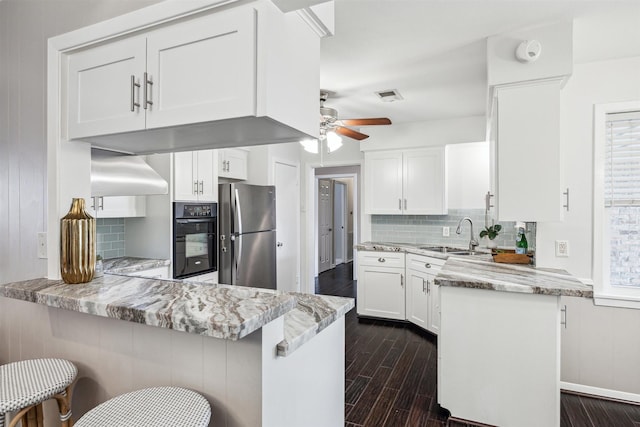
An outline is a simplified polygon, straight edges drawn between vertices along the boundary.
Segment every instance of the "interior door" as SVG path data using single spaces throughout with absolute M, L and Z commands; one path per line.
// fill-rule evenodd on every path
M 334 223 L 333 230 L 334 228 L 334 264 L 336 265 L 344 263 L 346 259 L 346 219 L 345 215 L 346 211 L 346 186 L 343 182 L 333 181 L 334 185 L 334 213 L 333 217 Z
M 319 256 L 318 265 L 318 272 L 320 273 L 332 268 L 333 250 L 333 224 L 332 181 L 327 179 L 320 179 L 318 182 L 318 249 Z
M 299 261 L 298 256 L 298 211 L 299 201 L 298 166 L 277 162 L 274 165 L 275 185 L 278 196 L 276 200 L 276 227 L 277 247 L 276 251 L 277 269 L 277 289 L 283 291 L 299 291 L 298 274 Z

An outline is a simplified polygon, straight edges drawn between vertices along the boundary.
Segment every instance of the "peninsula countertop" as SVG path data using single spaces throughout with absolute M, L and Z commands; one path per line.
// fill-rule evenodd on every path
M 137 273 L 147 269 L 167 265 L 167 261 L 143 258 L 124 257 L 105 261 L 105 275 L 86 284 L 70 285 L 59 280 L 37 279 L 0 285 L 0 296 L 17 299 L 104 317 L 109 317 L 223 339 L 237 340 L 243 338 L 272 320 L 284 315 L 284 339 L 277 347 L 278 356 L 286 356 L 296 350 L 354 307 L 354 299 L 348 298 L 281 292 L 267 289 L 214 284 L 195 280 L 167 280 L 136 277 Z
M 442 286 L 464 287 L 498 291 L 537 294 L 593 298 L 593 287 L 583 283 L 564 270 L 554 270 L 522 265 L 495 263 L 489 254 L 469 256 L 459 256 L 443 254 L 418 248 L 416 245 L 397 243 L 371 242 L 365 242 L 355 246 L 359 250 L 405 252 L 445 259 L 445 263 L 435 279 L 436 284 Z

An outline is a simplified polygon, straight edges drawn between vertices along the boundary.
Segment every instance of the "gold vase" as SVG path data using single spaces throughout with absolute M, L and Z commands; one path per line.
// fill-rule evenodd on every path
M 94 278 L 96 259 L 96 223 L 94 218 L 85 211 L 85 201 L 81 198 L 73 198 L 69 212 L 61 220 L 61 273 L 63 281 L 70 284 L 85 283 L 90 281 Z

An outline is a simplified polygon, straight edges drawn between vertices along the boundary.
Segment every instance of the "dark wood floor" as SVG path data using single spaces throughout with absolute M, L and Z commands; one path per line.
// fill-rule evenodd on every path
M 462 427 L 468 425 L 451 421 L 447 424 L 447 416 L 438 411 L 436 394 L 437 364 L 436 338 L 409 324 L 357 319 L 355 308 L 346 317 L 346 361 L 345 426 L 393 426 L 414 427 L 449 426 Z M 608 401 L 563 393 L 561 397 L 561 427 L 640 427 L 640 406 Z M 356 284 L 352 280 L 352 262 L 320 274 L 315 291 L 320 294 L 355 297 Z

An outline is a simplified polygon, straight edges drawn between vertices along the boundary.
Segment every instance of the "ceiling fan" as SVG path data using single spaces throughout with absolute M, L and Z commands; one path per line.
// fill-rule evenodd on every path
M 329 91 L 320 91 L 320 139 L 326 139 L 330 132 L 351 138 L 360 141 L 370 136 L 352 129 L 346 126 L 356 126 L 354 127 L 377 125 L 391 125 L 391 120 L 387 118 L 371 118 L 349 119 L 338 119 L 338 110 L 324 106 L 325 101 L 329 98 Z

